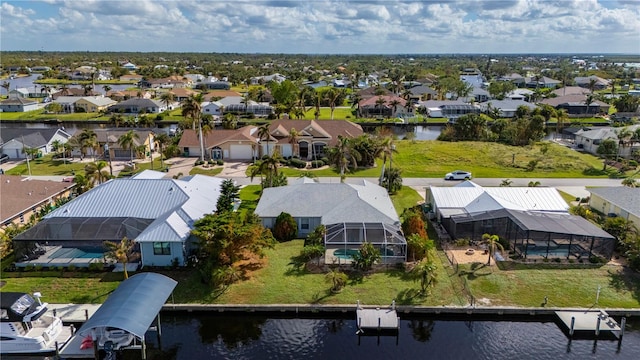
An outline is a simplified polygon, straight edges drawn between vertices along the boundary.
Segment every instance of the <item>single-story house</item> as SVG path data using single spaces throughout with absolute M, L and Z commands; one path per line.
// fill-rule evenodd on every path
M 544 99 L 539 103 L 549 105 L 557 109 L 565 109 L 569 115 L 574 115 L 591 116 L 603 113 L 607 113 L 611 105 L 598 100 L 592 100 L 591 104 L 586 104 L 587 100 L 587 95 L 567 95 L 553 98 L 548 98 Z
M 214 159 L 235 160 L 249 160 L 257 158 L 259 155 L 258 149 L 259 143 L 257 132 L 257 127 L 249 125 L 236 130 L 224 129 L 216 130 L 206 133 L 203 140 L 206 154 L 206 158 Z M 185 129 L 178 145 L 185 156 L 200 156 L 200 144 L 198 134 L 195 130 Z
M 136 83 L 142 80 L 143 78 L 143 76 L 142 75 L 132 74 L 127 74 L 119 77 L 119 80 L 122 82 L 136 82 Z
M 130 159 L 131 153 L 129 149 L 122 148 L 118 143 L 119 138 L 132 129 L 137 136 L 133 140 L 134 150 L 132 155 L 136 158 L 135 148 L 141 145 L 145 145 L 146 152 L 155 151 L 155 134 L 158 130 L 143 128 L 113 128 L 109 129 L 92 129 L 96 136 L 96 141 L 97 145 L 96 149 L 87 149 L 87 156 L 96 157 L 106 159 Z M 76 148 L 72 151 L 74 155 L 79 156 L 81 150 Z M 73 137 L 77 139 L 83 132 L 76 132 Z M 109 155 L 105 154 L 108 149 Z
M 75 110 L 77 113 L 78 109 L 82 109 L 86 112 L 98 112 L 106 110 L 110 106 L 117 104 L 117 101 L 113 100 L 109 97 L 97 96 L 86 97 L 82 97 L 75 101 Z
M 245 105 L 245 99 L 241 96 L 228 96 L 212 103 L 219 109 L 211 108 L 214 113 L 218 112 L 222 114 L 226 113 L 243 114 L 252 114 L 258 117 L 264 117 L 273 113 L 273 107 L 264 103 L 258 103 L 249 99 Z
M 187 99 L 192 95 L 198 94 L 197 93 L 197 92 L 193 90 L 186 88 L 174 88 L 168 92 L 174 95 L 174 100 L 178 102 L 181 102 Z
M 197 83 L 195 87 L 198 89 L 209 90 L 230 90 L 231 88 L 231 83 L 230 83 L 226 81 L 218 81 L 210 82 L 207 81 L 203 82 Z
M 128 114 L 150 113 L 155 114 L 160 113 L 166 110 L 166 105 L 159 101 L 150 99 L 138 98 L 132 98 L 110 106 L 108 109 L 109 112 L 118 112 Z
M 587 188 L 591 194 L 589 200 L 589 206 L 603 214 L 608 215 L 613 215 L 621 217 L 629 221 L 633 222 L 636 226 L 640 226 L 640 188 L 625 187 L 622 186 L 618 187 L 599 187 Z
M 612 81 L 593 75 L 588 77 L 575 77 L 574 80 L 578 87 L 587 88 L 591 87 L 590 86 L 593 80 L 594 90 L 601 90 L 605 89 L 609 87 Z
M 400 113 L 404 113 L 405 111 L 406 100 L 396 95 L 380 95 L 367 98 L 360 101 L 358 105 L 358 111 L 361 117 L 393 117 Z M 392 105 L 395 101 L 396 105 Z
M 562 84 L 562 82 L 554 79 L 549 78 L 545 76 L 540 77 L 529 77 L 525 78 L 525 84 L 527 88 L 549 88 L 554 89 L 558 86 Z
M 215 102 L 203 102 L 201 105 L 203 115 L 204 114 L 208 114 L 213 116 L 214 118 L 219 117 L 223 115 L 224 106 L 221 102 L 217 101 L 213 101 Z
M 0 211 L 0 231 L 4 231 L 5 228 L 11 224 L 23 224 L 28 223 L 32 216 L 41 210 L 42 208 L 50 205 L 53 206 L 58 199 L 65 199 L 69 197 L 73 188 L 75 183 L 38 180 L 15 175 L 0 175 Z
M 38 102 L 26 98 L 18 97 L 13 97 L 0 101 L 0 112 L 25 112 L 35 110 L 39 108 Z
M 421 85 L 410 88 L 409 90 L 411 94 L 409 99 L 414 103 L 416 103 L 421 100 L 431 100 L 437 98 L 437 92 L 430 87 L 424 85 Z
M 534 104 L 530 103 L 523 100 L 490 100 L 490 101 L 483 103 L 478 104 L 482 112 L 485 113 L 490 109 L 499 109 L 499 116 L 502 118 L 511 118 L 515 117 L 516 111 L 520 106 L 524 106 L 532 110 L 536 109 L 538 107 Z
M 290 214 L 296 220 L 299 236 L 305 236 L 314 230 L 318 225 L 325 225 L 327 229 L 325 240 L 326 253 L 325 261 L 339 257 L 334 255 L 335 250 L 355 251 L 366 241 L 380 249 L 385 262 L 406 261 L 406 241 L 402 232 L 398 216 L 386 189 L 362 179 L 356 183 L 317 183 L 307 178 L 301 178 L 291 185 L 264 189 L 255 211 L 266 228 L 273 228 L 276 218 L 283 212 Z
M 464 115 L 471 114 L 479 114 L 481 111 L 479 107 L 459 100 L 430 100 L 428 101 L 420 102 L 418 106 L 430 117 L 435 118 L 441 118 L 456 119 Z
M 263 85 L 273 81 L 280 83 L 287 79 L 286 78 L 285 76 L 278 73 L 275 73 L 275 74 L 264 76 L 251 77 L 250 80 L 251 85 Z
M 85 89 L 79 88 L 64 88 L 60 90 L 52 93 L 52 99 L 55 100 L 59 97 L 64 96 L 72 97 L 95 96 L 99 96 L 103 95 L 99 92 L 94 90 L 89 91 L 85 91 Z
M 568 214 L 568 205 L 555 188 L 535 187 L 482 187 L 469 180 L 452 187 L 429 187 L 426 192 L 426 206 L 432 216 L 448 233 L 454 239 L 468 239 L 472 241 L 479 241 L 485 233 L 499 236 L 509 241 L 511 249 L 521 258 L 558 257 L 580 259 L 598 256 L 609 259 L 615 247 L 615 239 L 603 230 L 582 217 Z
M 578 95 L 587 95 L 591 94 L 590 90 L 587 89 L 582 87 L 576 86 L 565 86 L 552 91 L 551 93 L 557 96 Z
M 107 92 L 106 96 L 114 100 L 118 101 L 122 101 L 134 98 L 152 99 L 154 95 L 150 92 L 145 90 L 123 90 L 119 91 L 111 91 Z
M 13 159 L 25 159 L 26 155 L 23 150 L 26 148 L 38 149 L 44 155 L 54 152 L 53 144 L 56 140 L 62 144 L 68 141 L 71 135 L 64 130 L 59 128 L 25 128 L 3 127 L 0 130 L 0 152 L 7 155 Z
M 28 89 L 26 88 L 16 88 L 9 91 L 8 96 L 8 98 L 28 98 L 30 93 Z
M 618 134 L 624 131 L 628 131 L 632 133 L 636 131 L 640 128 L 640 125 L 633 125 L 622 128 L 602 127 L 596 127 L 589 129 L 580 130 L 575 133 L 575 145 L 586 152 L 597 155 L 597 150 L 599 146 L 604 140 L 611 139 L 619 143 L 619 139 Z M 640 141 L 631 141 L 629 137 L 624 145 L 619 144 L 617 154 L 610 154 L 626 158 L 629 158 L 633 154 L 636 149 L 640 149 Z
M 517 100 L 528 101 L 534 93 L 535 92 L 528 89 L 521 88 L 517 88 L 519 89 L 515 89 L 507 94 L 506 93 L 505 99 Z
M 100 253 L 104 251 L 104 241 L 119 242 L 125 237 L 138 243 L 142 266 L 169 266 L 175 263 L 183 266 L 194 244 L 191 235 L 194 222 L 207 214 L 215 212 L 217 200 L 223 179 L 200 175 L 195 175 L 178 179 L 152 179 L 144 178 L 112 179 L 98 186 L 67 203 L 47 215 L 35 226 L 14 238 L 14 246 L 21 255 L 29 252 L 36 244 L 80 249 L 87 252 Z

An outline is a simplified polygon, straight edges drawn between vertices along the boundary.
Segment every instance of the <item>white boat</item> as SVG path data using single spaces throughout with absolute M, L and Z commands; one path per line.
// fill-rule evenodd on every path
M 64 326 L 61 319 L 47 314 L 47 304 L 40 301 L 40 294 L 35 292 L 33 296 L 23 293 L 1 292 L 0 297 L 0 354 L 28 354 L 53 353 L 68 341 L 71 336 L 71 330 L 69 326 Z

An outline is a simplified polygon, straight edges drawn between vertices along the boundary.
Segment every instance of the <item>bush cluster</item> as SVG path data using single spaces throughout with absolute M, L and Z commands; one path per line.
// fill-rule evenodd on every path
M 288 162 L 289 166 L 295 167 L 300 169 L 301 168 L 305 168 L 306 166 L 306 162 L 296 158 L 291 158 Z

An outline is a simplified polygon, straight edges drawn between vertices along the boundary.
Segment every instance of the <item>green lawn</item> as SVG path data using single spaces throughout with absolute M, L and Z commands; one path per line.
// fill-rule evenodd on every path
M 527 147 L 514 147 L 496 143 L 476 142 L 409 141 L 396 141 L 397 152 L 393 156 L 393 166 L 402 169 L 402 177 L 433 178 L 441 178 L 448 172 L 458 169 L 471 171 L 474 177 L 489 178 L 562 178 L 607 177 L 606 173 L 601 172 L 602 161 L 595 156 L 578 152 L 557 144 L 548 143 L 547 152 L 543 153 L 541 144 Z M 335 177 L 340 175 L 332 168 L 326 167 L 321 169 L 301 170 L 284 166 L 281 170 L 287 177 L 297 177 L 303 172 L 309 171 L 320 177 Z M 379 177 L 382 163 L 379 159 L 375 168 L 359 168 L 347 174 L 347 177 Z M 526 169 L 531 161 L 539 161 L 533 171 Z M 583 173 L 585 169 L 592 169 L 588 176 Z
M 223 167 L 218 167 L 206 169 L 199 167 L 195 167 L 190 170 L 189 175 L 201 174 L 202 175 L 213 176 L 217 175 L 221 173 L 223 169 Z
M 334 109 L 333 119 L 338 120 L 346 120 L 344 119 L 350 120 L 356 117 L 352 113 L 353 109 L 349 107 L 338 107 Z M 327 120 L 331 119 L 331 109 L 328 107 L 321 107 L 320 112 L 319 119 Z M 312 108 L 306 112 L 304 118 L 308 120 L 315 119 L 315 108 Z
M 53 175 L 62 176 L 67 175 L 71 176 L 72 172 L 80 173 L 84 172 L 84 168 L 86 164 L 78 161 L 66 162 L 56 159 L 52 159 L 53 155 L 47 155 L 35 160 L 29 161 L 29 165 L 28 167 L 26 161 L 9 170 L 5 171 L 7 175 L 29 175 L 29 166 L 31 170 L 31 175 L 37 176 L 40 175 Z
M 404 210 L 415 206 L 424 199 L 419 195 L 417 191 L 407 186 L 403 186 L 401 190 L 395 194 L 391 195 L 391 199 L 396 210 L 400 216 Z
M 541 306 L 545 296 L 548 296 L 548 306 L 569 307 L 590 307 L 594 305 L 598 286 L 602 286 L 598 306 L 606 308 L 640 308 L 640 274 L 618 266 L 608 265 L 593 269 L 537 269 L 521 265 L 514 270 L 500 270 L 495 266 L 481 268 L 473 272 L 470 265 L 460 265 L 460 273 L 469 272 L 463 276 L 467 278 L 472 294 L 478 299 L 488 299 L 488 304 L 497 306 L 501 305 L 526 306 Z

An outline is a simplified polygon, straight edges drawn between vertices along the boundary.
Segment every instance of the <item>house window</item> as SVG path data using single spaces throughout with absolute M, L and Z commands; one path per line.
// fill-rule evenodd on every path
M 153 245 L 153 249 L 154 255 L 171 255 L 170 243 L 168 242 L 154 242 Z
M 300 226 L 301 230 L 309 230 L 309 227 L 310 223 L 309 218 L 301 218 L 300 221 Z
M 23 223 L 24 223 L 24 214 L 22 213 L 19 214 L 20 222 Z

